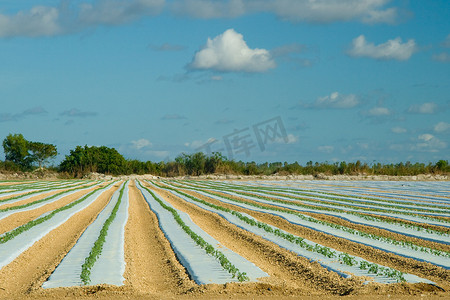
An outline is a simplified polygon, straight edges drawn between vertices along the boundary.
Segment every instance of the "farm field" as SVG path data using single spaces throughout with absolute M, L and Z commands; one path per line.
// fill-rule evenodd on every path
M 148 180 L 132 178 L 128 180 L 104 181 L 96 180 L 22 181 L 0 182 L 0 299 L 114 298 L 165 299 L 218 299 L 222 298 L 267 299 L 297 298 L 316 299 L 354 299 L 363 297 L 369 299 L 408 299 L 412 297 L 431 299 L 444 299 L 450 296 L 450 182 L 296 181 L 243 180 L 231 181 L 195 180 Z

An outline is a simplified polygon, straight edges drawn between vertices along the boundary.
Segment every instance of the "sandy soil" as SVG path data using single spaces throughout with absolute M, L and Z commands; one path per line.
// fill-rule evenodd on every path
M 333 299 L 410 299 L 448 299 L 450 294 L 437 287 L 426 284 L 410 284 L 404 283 L 385 285 L 374 283 L 363 285 L 363 278 L 344 279 L 314 263 L 227 222 L 216 214 L 206 211 L 163 190 L 154 188 L 161 196 L 175 207 L 189 214 L 195 223 L 227 247 L 253 262 L 271 276 L 256 283 L 231 283 L 223 285 L 214 284 L 199 286 L 192 281 L 184 268 L 178 261 L 169 243 L 160 229 L 156 215 L 152 212 L 133 182 L 130 186 L 129 218 L 125 230 L 125 258 L 126 262 L 125 285 L 120 287 L 105 285 L 51 289 L 43 290 L 41 286 L 84 231 L 108 202 L 114 191 L 119 187 L 117 183 L 93 203 L 36 243 L 10 264 L 0 270 L 0 299 L 221 299 L 308 299 L 312 300 Z M 279 218 L 260 213 L 252 213 L 256 218 L 312 240 L 344 250 L 350 253 L 360 253 L 377 261 L 433 280 L 446 290 L 450 289 L 450 281 L 449 272 L 435 269 L 429 264 L 422 264 L 392 255 L 391 256 L 327 235 L 293 225 Z M 4 222 L 0 221 L 0 232 L 5 232 L 36 217 L 45 212 L 69 203 L 89 190 L 70 196 L 36 210 L 16 214 Z M 221 203 L 221 205 L 240 211 L 252 212 L 235 206 Z M 216 202 L 193 192 L 188 192 L 212 203 Z M 337 221 L 331 217 L 327 221 Z
M 40 287 L 60 262 L 65 255 L 73 246 L 82 233 L 104 207 L 108 202 L 114 191 L 118 188 L 118 183 L 115 186 L 104 193 L 93 203 L 80 212 L 71 217 L 67 222 L 52 231 L 22 254 L 11 263 L 0 270 L 0 297 L 5 298 L 11 298 L 15 296 L 24 296 L 31 293 L 39 293 L 41 289 Z
M 356 243 L 300 226 L 292 224 L 282 218 L 242 208 L 234 205 L 226 204 L 220 202 L 203 196 L 194 192 L 186 192 L 199 198 L 218 205 L 249 214 L 257 219 L 270 225 L 276 226 L 293 234 L 300 236 L 328 247 L 331 247 L 337 250 L 362 257 L 369 261 L 377 262 L 377 263 L 426 278 L 438 283 L 446 289 L 450 287 L 448 283 L 450 279 L 450 271 L 445 270 L 428 263 L 421 262 L 385 252 L 374 248 Z

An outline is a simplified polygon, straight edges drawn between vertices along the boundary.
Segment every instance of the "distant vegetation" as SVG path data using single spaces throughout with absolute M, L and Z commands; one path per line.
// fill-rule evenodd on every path
M 86 174 L 95 172 L 113 175 L 148 174 L 167 177 L 189 175 L 222 174 L 251 175 L 291 174 L 300 175 L 314 175 L 318 174 L 335 175 L 341 174 L 352 175 L 362 174 L 373 175 L 390 175 L 397 176 L 427 174 L 450 174 L 450 167 L 447 160 L 440 160 L 435 163 L 409 163 L 385 164 L 377 163 L 369 164 L 358 161 L 354 162 L 339 162 L 333 163 L 325 162 L 319 163 L 310 161 L 304 166 L 296 162 L 292 163 L 284 162 L 261 163 L 237 161 L 228 159 L 220 153 L 215 152 L 211 155 L 206 155 L 201 152 L 190 154 L 183 153 L 176 157 L 174 161 L 164 162 L 144 162 L 137 160 L 126 160 L 116 149 L 103 146 L 99 147 L 77 146 L 65 158 L 58 167 L 51 167 L 57 171 L 72 177 L 81 177 Z M 30 171 L 42 166 L 58 154 L 55 145 L 27 141 L 21 134 L 10 134 L 4 139 L 3 144 L 5 155 L 5 161 L 0 161 L 0 171 Z
M 5 155 L 5 162 L 1 162 L 4 169 L 8 169 L 28 171 L 32 169 L 33 165 L 37 163 L 39 168 L 43 167 L 48 160 L 55 157 L 58 154 L 56 146 L 39 142 L 33 142 L 25 139 L 22 134 L 9 134 L 3 141 L 2 143 Z

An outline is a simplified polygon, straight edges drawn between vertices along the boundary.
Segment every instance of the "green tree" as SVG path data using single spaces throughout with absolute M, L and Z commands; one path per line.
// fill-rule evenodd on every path
M 126 174 L 129 172 L 128 167 L 129 165 L 122 155 L 115 149 L 104 146 L 98 147 L 95 146 L 89 147 L 87 145 L 83 147 L 78 146 L 73 150 L 70 151 L 70 155 L 66 155 L 65 159 L 60 163 L 60 171 L 69 173 L 75 176 L 80 177 L 89 172 L 97 172 L 107 174 L 115 174 L 113 175 Z
M 41 168 L 43 164 L 49 160 L 49 159 L 53 158 L 58 154 L 56 146 L 52 144 L 47 144 L 39 142 L 29 142 L 28 144 L 28 148 L 31 152 L 31 160 L 34 162 L 38 162 L 39 168 Z
M 28 168 L 31 166 L 32 160 L 30 157 L 28 150 L 28 146 L 29 142 L 24 138 L 22 134 L 9 134 L 3 141 L 3 145 L 5 156 L 5 161 L 11 161 L 16 164 L 24 168 Z

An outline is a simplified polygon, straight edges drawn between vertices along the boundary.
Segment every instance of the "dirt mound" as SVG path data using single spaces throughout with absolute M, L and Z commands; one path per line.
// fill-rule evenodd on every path
M 31 172 L 13 172 L 1 171 L 0 174 L 0 180 L 52 180 L 61 179 L 65 177 L 65 175 L 57 172 L 42 168 L 35 170 Z

